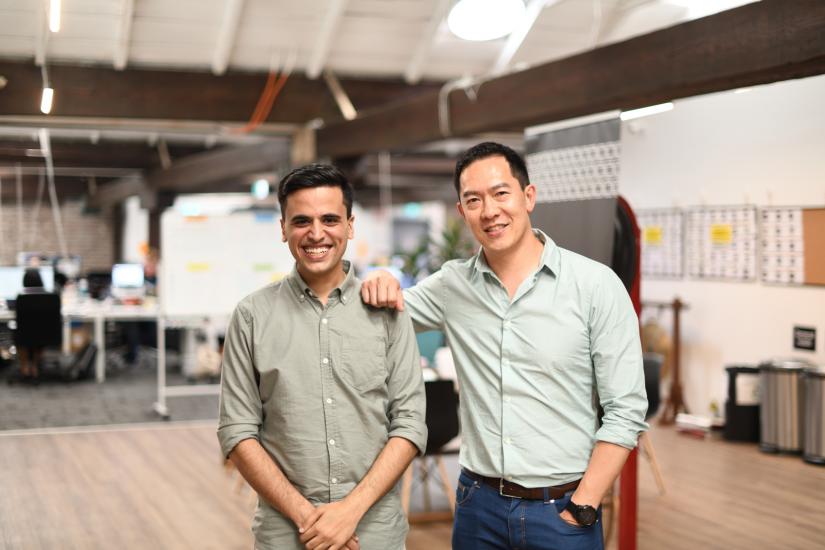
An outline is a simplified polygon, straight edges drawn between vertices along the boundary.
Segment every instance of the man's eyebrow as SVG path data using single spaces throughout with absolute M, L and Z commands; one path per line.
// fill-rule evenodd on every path
M 290 222 L 294 223 L 295 222 L 304 221 L 308 221 L 310 218 L 308 216 L 299 214 L 300 215 L 296 215 L 291 218 L 290 217 Z
M 325 214 L 321 215 L 321 218 L 325 220 L 339 220 L 343 218 L 338 214 L 332 213 L 327 213 L 329 214 Z
M 494 192 L 501 188 L 508 188 L 511 186 L 506 182 L 501 182 L 489 187 L 489 190 Z M 462 193 L 462 197 L 464 198 L 472 196 L 476 196 L 480 194 L 479 192 L 471 190 L 467 190 Z

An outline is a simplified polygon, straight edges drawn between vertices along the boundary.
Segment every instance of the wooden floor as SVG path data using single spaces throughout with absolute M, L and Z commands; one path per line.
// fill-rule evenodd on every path
M 149 549 L 251 549 L 249 526 L 254 497 L 247 491 L 236 492 L 236 479 L 221 468 L 214 427 L 206 423 L 137 426 L 102 430 L 54 431 L 40 434 L 0 432 L 0 549 L 94 549 L 98 548 Z M 640 459 L 639 549 L 804 549 L 825 548 L 825 468 L 808 465 L 795 457 L 764 455 L 753 445 L 730 444 L 715 440 L 699 441 L 665 429 L 654 429 L 652 436 L 668 487 L 668 495 L 658 496 L 648 464 Z M 450 524 L 415 525 L 408 538 L 407 550 L 441 550 L 450 548 Z

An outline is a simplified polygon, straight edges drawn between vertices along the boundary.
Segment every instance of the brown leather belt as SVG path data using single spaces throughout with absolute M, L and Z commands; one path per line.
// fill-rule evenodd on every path
M 462 471 L 468 476 L 474 480 L 487 485 L 495 489 L 503 496 L 522 499 L 533 500 L 560 499 L 568 492 L 576 489 L 581 481 L 580 479 L 564 484 L 556 486 L 533 488 L 527 488 L 502 478 L 497 478 L 487 477 L 468 470 L 462 467 Z

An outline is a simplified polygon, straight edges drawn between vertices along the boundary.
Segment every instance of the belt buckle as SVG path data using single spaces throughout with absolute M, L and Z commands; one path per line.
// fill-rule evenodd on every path
M 505 497 L 512 498 L 521 499 L 522 497 L 505 493 L 504 488 L 505 480 L 504 478 L 500 478 L 499 487 L 499 491 L 500 495 Z

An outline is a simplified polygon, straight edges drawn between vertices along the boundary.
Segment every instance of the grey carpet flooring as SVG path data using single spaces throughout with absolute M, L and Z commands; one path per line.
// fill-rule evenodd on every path
M 49 428 L 56 427 L 100 425 L 163 421 L 152 409 L 157 397 L 156 372 L 154 368 L 141 367 L 107 370 L 107 380 L 99 385 L 93 380 L 66 382 L 46 378 L 36 386 L 18 383 L 7 384 L 9 378 L 14 379 L 15 366 L 8 365 L 0 368 L 0 430 Z M 172 420 L 217 420 L 218 395 L 167 398 L 167 406 Z M 183 376 L 173 371 L 167 374 L 167 385 L 188 384 Z

